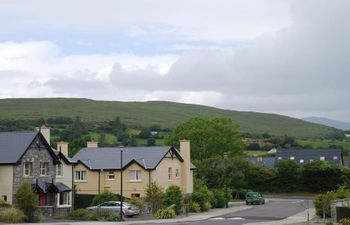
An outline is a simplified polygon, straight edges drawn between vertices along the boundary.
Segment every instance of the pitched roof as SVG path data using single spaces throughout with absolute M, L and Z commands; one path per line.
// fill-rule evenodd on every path
M 75 164 L 76 162 L 76 161 L 69 157 L 61 153 L 57 150 L 53 148 L 52 149 L 53 151 L 57 157 L 64 160 L 66 162 L 64 163 L 71 164 Z
M 29 146 L 35 138 L 37 136 L 38 132 L 0 132 L 0 164 L 13 164 L 17 162 L 25 152 Z
M 278 160 L 289 159 L 292 157 L 298 162 L 300 162 L 300 160 L 304 160 L 304 163 L 310 162 L 310 160 L 320 160 L 320 157 L 324 157 L 324 160 L 329 161 L 336 162 L 334 163 L 342 164 L 342 150 L 340 149 L 293 149 L 283 150 L 279 149 L 278 151 L 277 149 L 276 159 Z
M 172 147 L 166 146 L 168 147 L 116 147 L 94 148 L 84 148 L 79 151 L 73 158 L 73 160 L 79 161 L 85 165 L 88 168 L 92 170 L 100 170 L 102 169 L 107 170 L 109 169 L 120 170 L 121 168 L 120 162 L 121 150 L 123 150 L 123 169 L 129 165 L 134 162 L 138 164 L 142 167 L 147 170 L 151 170 L 155 169 L 160 162 L 166 155 L 169 151 L 171 155 L 178 157 L 180 161 L 184 161 L 180 155 L 179 151 Z M 192 164 L 191 169 L 195 168 Z

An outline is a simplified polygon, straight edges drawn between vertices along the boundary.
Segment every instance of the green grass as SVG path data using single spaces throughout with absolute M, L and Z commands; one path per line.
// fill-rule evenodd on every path
M 344 150 L 349 151 L 350 151 L 350 141 L 348 140 L 339 141 L 333 140 L 297 140 L 298 143 L 303 146 L 310 146 L 314 149 L 321 148 L 329 148 L 329 146 L 334 145 L 332 146 L 342 147 Z
M 252 157 L 263 156 L 267 155 L 267 151 L 256 151 L 249 150 L 245 151 L 245 152 L 248 157 Z
M 115 144 L 117 141 L 117 137 L 114 135 L 109 133 L 105 133 L 106 142 L 110 144 Z M 88 134 L 93 140 L 98 141 L 100 136 L 100 133 L 93 132 L 89 132 L 89 134 Z
M 59 116 L 70 117 L 80 116 L 83 121 L 97 122 L 113 120 L 117 116 L 129 126 L 134 128 L 147 127 L 154 125 L 159 125 L 163 128 L 173 128 L 180 122 L 197 116 L 212 117 L 223 117 L 230 118 L 240 126 L 241 132 L 249 132 L 253 134 L 261 134 L 265 132 L 280 136 L 285 135 L 302 138 L 324 138 L 333 135 L 337 130 L 332 128 L 303 121 L 295 118 L 273 114 L 227 110 L 199 105 L 177 103 L 156 101 L 148 102 L 128 102 L 106 101 L 97 101 L 86 99 L 60 98 L 48 98 L 44 99 L 0 99 L 0 119 L 33 119 L 55 117 Z
M 146 146 L 147 144 L 147 139 L 143 139 L 137 138 L 136 141 L 137 139 L 137 144 L 142 146 Z M 156 141 L 156 146 L 164 146 L 164 140 L 162 139 L 155 139 Z

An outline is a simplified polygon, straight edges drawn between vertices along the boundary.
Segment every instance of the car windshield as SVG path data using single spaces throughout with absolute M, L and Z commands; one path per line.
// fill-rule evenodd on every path
M 253 193 L 249 193 L 248 192 L 247 197 L 259 197 L 260 195 L 260 194 L 256 192 L 251 192 Z

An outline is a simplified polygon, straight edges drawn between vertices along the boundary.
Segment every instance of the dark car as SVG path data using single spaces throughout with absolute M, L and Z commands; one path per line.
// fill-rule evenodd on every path
M 108 201 L 110 202 L 105 202 L 100 204 L 96 206 L 92 206 L 87 208 L 88 210 L 97 212 L 106 211 L 114 212 L 119 213 L 120 211 L 120 201 Z M 123 202 L 123 215 L 130 217 L 137 215 L 140 213 L 140 209 L 134 205 L 126 202 Z
M 257 192 L 248 192 L 247 191 L 245 200 L 247 205 L 250 204 L 256 204 L 260 205 L 261 204 L 265 204 L 265 200 L 261 193 Z

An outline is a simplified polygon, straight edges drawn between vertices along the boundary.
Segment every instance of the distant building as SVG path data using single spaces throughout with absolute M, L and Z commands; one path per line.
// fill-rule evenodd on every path
M 262 166 L 264 166 L 268 168 L 273 169 L 275 166 L 275 157 L 249 157 L 245 158 L 246 160 L 255 165 Z

